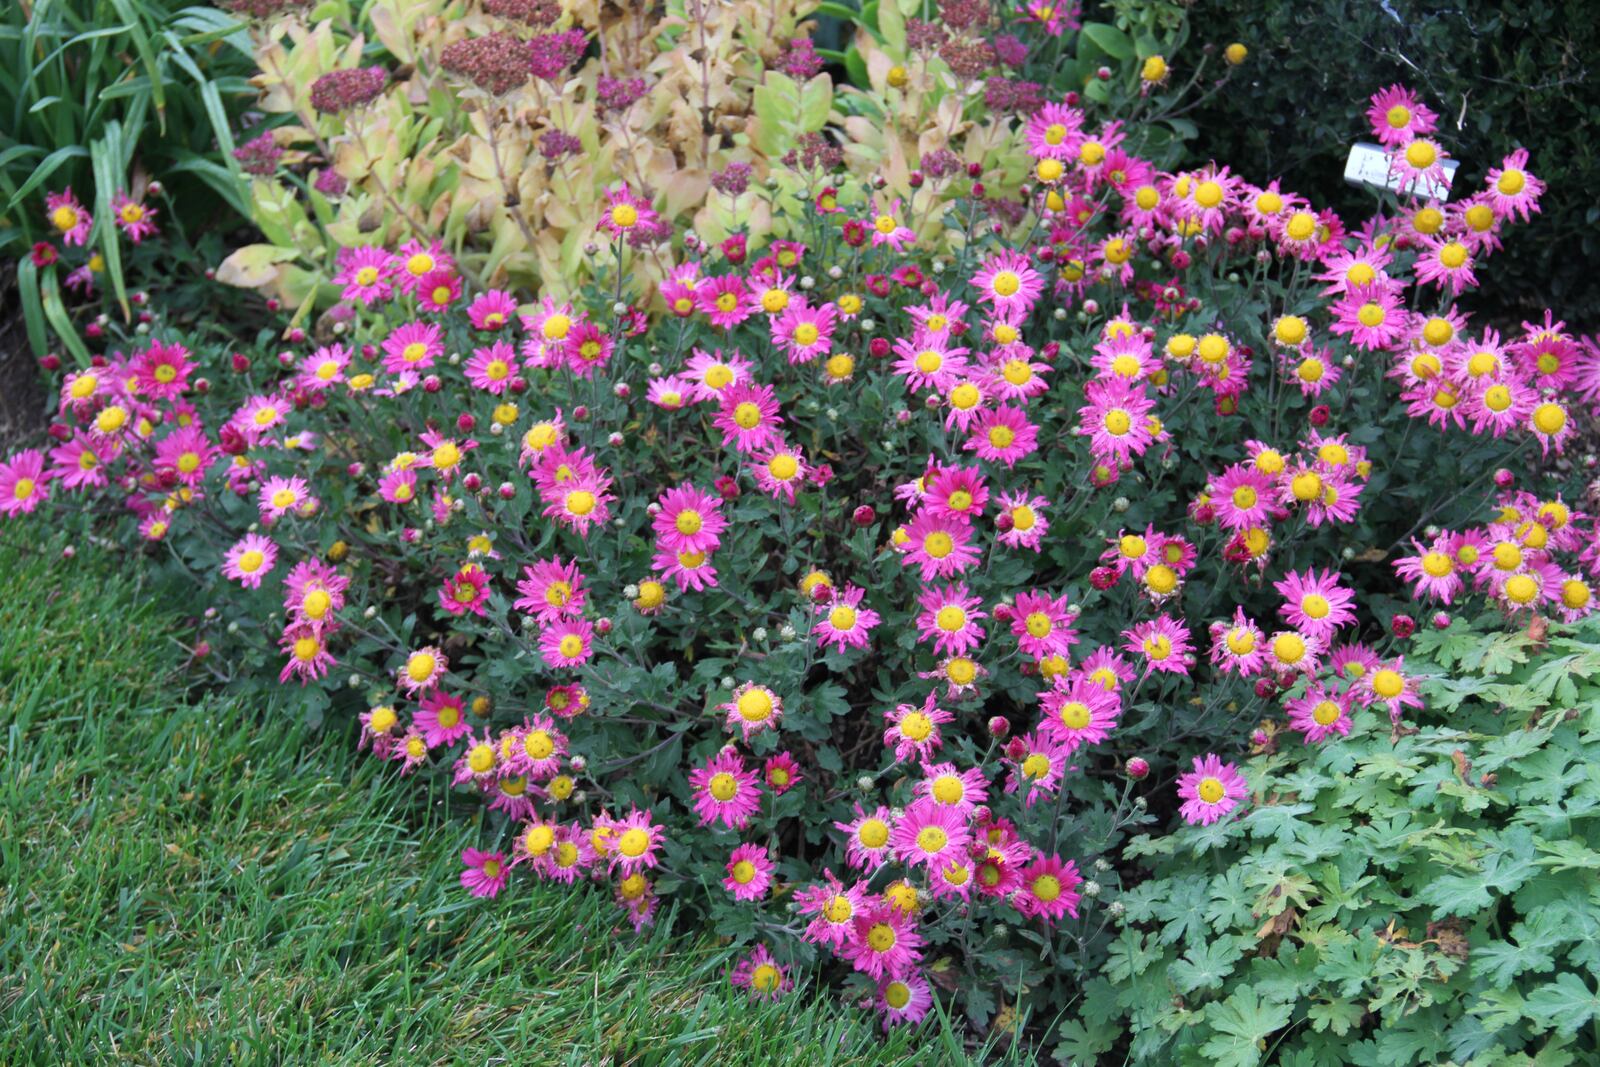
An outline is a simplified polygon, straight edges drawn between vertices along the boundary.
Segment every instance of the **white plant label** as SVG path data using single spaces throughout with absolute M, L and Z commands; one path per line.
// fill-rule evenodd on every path
M 1351 146 L 1344 173 L 1344 179 L 1351 184 L 1366 184 L 1401 192 L 1447 200 L 1459 162 L 1445 159 L 1440 165 L 1444 179 L 1431 181 L 1410 179 L 1390 171 L 1390 153 L 1380 145 L 1360 141 Z

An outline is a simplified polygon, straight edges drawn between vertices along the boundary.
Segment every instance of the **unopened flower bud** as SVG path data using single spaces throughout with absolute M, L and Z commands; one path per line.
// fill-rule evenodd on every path
M 1416 628 L 1414 619 L 1408 615 L 1398 614 L 1391 618 L 1390 625 L 1390 630 L 1394 637 L 1401 639 L 1409 638 L 1414 633 Z
M 990 734 L 993 738 L 1002 740 L 1008 737 L 1010 730 L 1009 720 L 1002 716 L 993 716 L 988 720 L 987 727 Z
M 857 527 L 866 527 L 876 522 L 876 511 L 869 505 L 864 504 L 857 507 L 852 514 L 852 520 Z
M 1125 773 L 1131 780 L 1140 781 L 1147 777 L 1150 771 L 1150 764 L 1143 757 L 1132 757 L 1125 763 Z

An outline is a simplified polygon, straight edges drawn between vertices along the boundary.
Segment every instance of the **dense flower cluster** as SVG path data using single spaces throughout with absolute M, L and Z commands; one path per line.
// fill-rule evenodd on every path
M 1275 746 L 1280 722 L 1310 745 L 1336 743 L 1360 717 L 1379 715 L 1398 736 L 1426 710 L 1402 649 L 1409 625 L 1345 564 L 1399 522 L 1376 486 L 1408 453 L 1369 426 L 1426 434 L 1437 450 L 1491 448 L 1505 463 L 1492 522 L 1400 531 L 1412 554 L 1384 562 L 1428 605 L 1479 595 L 1511 617 L 1588 615 L 1600 566 L 1600 530 L 1574 499 L 1511 473 L 1512 456 L 1558 455 L 1600 393 L 1600 354 L 1548 315 L 1507 342 L 1451 304 L 1541 192 L 1522 152 L 1505 159 L 1481 192 L 1447 205 L 1413 192 L 1436 175 L 1432 115 L 1403 90 L 1374 97 L 1375 123 L 1407 191 L 1355 228 L 1274 183 L 1253 186 L 1219 166 L 1168 173 L 1139 155 L 1127 128 L 1061 100 L 1027 107 L 1015 141 L 1037 180 L 1026 226 L 978 235 L 954 262 L 921 256 L 914 221 L 940 195 L 971 219 L 982 209 L 975 191 L 817 187 L 796 234 L 748 259 L 743 241 L 677 263 L 642 308 L 599 289 L 576 301 L 469 285 L 441 242 L 346 245 L 337 260 L 341 329 L 276 353 L 214 361 L 171 339 L 148 340 L 64 375 L 50 452 L 26 449 L 0 464 L 0 515 L 29 515 L 54 498 L 103 497 L 132 511 L 142 536 L 190 571 L 219 608 L 210 639 L 266 662 L 280 683 L 328 701 L 362 697 L 360 744 L 403 776 L 431 774 L 484 802 L 492 842 L 463 852 L 463 888 L 493 898 L 519 877 L 606 889 L 635 928 L 651 923 L 663 896 L 702 887 L 723 930 L 753 944 L 730 978 L 757 998 L 781 996 L 811 961 L 829 958 L 890 1025 L 924 1018 L 950 965 L 979 986 L 1023 954 L 1082 952 L 1113 836 L 1158 809 L 1200 827 L 1237 817 L 1254 805 L 1245 754 Z M 670 234 L 650 197 L 616 184 L 595 221 L 622 273 Z M 498 93 L 476 56 L 495 36 L 474 38 L 446 65 Z M 66 244 L 91 223 L 68 191 L 50 209 Z M 548 78 L 582 41 L 534 46 Z M 1060 34 L 1072 11 L 1033 4 L 1025 18 Z M 600 92 L 621 108 L 638 86 L 617 81 Z M 980 23 L 987 9 L 960 7 L 956 29 Z M 754 179 L 748 168 L 717 179 L 730 191 Z

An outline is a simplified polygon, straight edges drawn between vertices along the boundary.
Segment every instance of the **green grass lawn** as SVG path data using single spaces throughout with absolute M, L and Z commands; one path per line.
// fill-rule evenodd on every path
M 947 1027 L 883 1036 L 874 1019 L 811 985 L 773 1006 L 754 1005 L 726 984 L 727 951 L 663 922 L 636 939 L 603 891 L 555 892 L 520 881 L 493 903 L 472 900 L 457 885 L 459 849 L 475 839 L 475 826 L 372 761 L 358 761 L 344 726 L 312 734 L 263 710 L 223 701 L 188 705 L 175 698 L 172 600 L 139 585 L 136 569 L 91 556 L 63 563 L 52 549 L 26 554 L 0 549 L 0 1064 L 116 1061 L 129 1063 L 924 1064 L 966 1061 Z

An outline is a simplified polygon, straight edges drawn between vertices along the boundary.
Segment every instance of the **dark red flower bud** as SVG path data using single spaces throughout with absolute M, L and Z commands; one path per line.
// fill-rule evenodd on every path
M 872 525 L 876 520 L 875 510 L 869 505 L 859 505 L 852 514 L 852 520 L 857 527 L 864 527 Z
M 1140 757 L 1132 757 L 1125 763 L 1125 772 L 1129 778 L 1138 781 L 1147 777 L 1150 771 L 1150 767 L 1147 761 Z
M 1010 723 L 1004 716 L 993 716 L 988 721 L 987 726 L 991 736 L 997 739 L 1005 739 L 1010 733 Z
M 1409 638 L 1415 632 L 1416 626 L 1414 619 L 1408 615 L 1398 614 L 1391 618 L 1390 625 L 1390 630 L 1394 637 L 1401 639 Z

